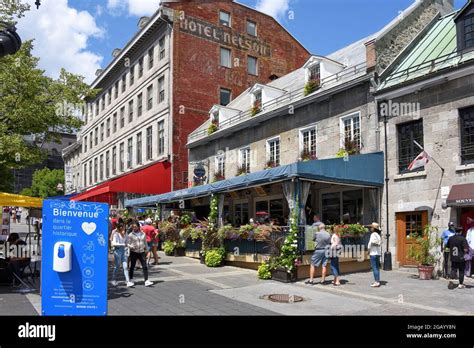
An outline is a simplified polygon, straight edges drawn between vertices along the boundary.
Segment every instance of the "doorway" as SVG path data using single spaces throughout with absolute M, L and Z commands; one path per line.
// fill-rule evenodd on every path
M 412 245 L 416 243 L 415 241 L 417 237 L 422 235 L 424 227 L 428 224 L 428 211 L 420 211 L 418 212 L 410 212 L 398 213 L 396 214 L 397 228 L 397 258 L 401 266 L 412 266 L 416 265 L 416 262 L 408 257 L 409 250 Z

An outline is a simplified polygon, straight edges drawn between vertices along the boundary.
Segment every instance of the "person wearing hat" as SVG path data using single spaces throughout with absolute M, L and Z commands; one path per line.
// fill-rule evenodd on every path
M 371 284 L 371 287 L 380 287 L 380 268 L 381 246 L 382 241 L 380 235 L 381 231 L 378 223 L 373 222 L 370 226 L 371 234 L 370 239 L 368 245 L 370 260 L 375 282 Z
M 448 242 L 451 237 L 455 235 L 455 226 L 454 222 L 449 222 L 448 227 L 448 229 L 442 232 L 441 237 L 441 250 L 443 254 L 443 265 L 444 277 L 449 280 L 450 275 L 449 268 L 450 254 L 450 250 L 448 246 Z

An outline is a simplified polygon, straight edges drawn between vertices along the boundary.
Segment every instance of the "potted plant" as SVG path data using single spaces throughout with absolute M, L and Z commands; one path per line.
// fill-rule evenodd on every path
M 226 252 L 224 248 L 216 248 L 210 250 L 205 253 L 205 263 L 207 267 L 219 267 L 223 265 L 225 260 Z
M 274 161 L 268 160 L 270 161 L 267 161 L 265 169 L 269 169 L 277 167 L 277 165 L 275 161 Z
M 211 123 L 208 128 L 208 135 L 210 135 L 217 131 L 218 129 L 218 124 L 215 122 L 211 122 Z
M 247 167 L 241 166 L 240 165 L 237 169 L 236 176 L 243 176 L 247 174 L 248 174 L 248 172 Z
M 174 242 L 174 256 L 176 257 L 180 257 L 185 256 L 186 246 L 186 241 L 184 240 L 180 240 L 176 242 Z
M 304 89 L 304 96 L 307 96 L 312 93 L 319 89 L 320 85 L 320 79 L 311 79 L 305 84 Z
M 225 180 L 225 177 L 223 173 L 219 171 L 214 174 L 213 182 L 217 182 L 220 181 Z
M 300 160 L 304 162 L 312 160 L 316 160 L 317 158 L 316 154 L 314 154 L 310 151 L 307 149 L 303 149 L 300 154 Z
M 427 225 L 423 230 L 422 235 L 415 237 L 415 243 L 410 246 L 408 254 L 409 257 L 418 263 L 419 279 L 422 280 L 428 280 L 432 279 L 432 275 L 436 264 L 439 258 L 439 254 L 437 251 L 441 239 L 437 237 L 438 233 L 438 227 Z
M 261 112 L 261 103 L 260 101 L 256 101 L 253 105 L 251 109 L 250 108 L 250 113 L 252 117 L 256 116 L 257 114 Z
M 264 280 L 268 280 L 272 278 L 272 274 L 270 266 L 267 262 L 262 262 L 262 263 L 258 268 L 258 273 L 257 271 L 258 278 Z
M 169 240 L 168 240 L 163 243 L 163 249 L 165 253 L 165 255 L 170 256 L 171 256 L 175 253 L 174 252 L 175 247 L 173 242 Z

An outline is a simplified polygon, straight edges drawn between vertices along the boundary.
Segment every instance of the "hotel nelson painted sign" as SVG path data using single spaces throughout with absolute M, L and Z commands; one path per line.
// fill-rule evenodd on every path
M 260 56 L 269 57 L 271 56 L 271 47 L 257 39 L 233 31 L 229 28 L 225 27 L 219 27 L 212 24 L 189 16 L 185 16 L 183 12 L 175 12 L 176 18 L 179 22 L 181 31 L 189 34 L 227 46 L 232 46 L 238 49 L 246 51 L 250 51 Z

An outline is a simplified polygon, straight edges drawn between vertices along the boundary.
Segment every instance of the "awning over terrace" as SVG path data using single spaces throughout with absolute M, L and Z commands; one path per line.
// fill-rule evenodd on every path
M 378 187 L 383 186 L 384 180 L 384 171 L 383 152 L 366 154 L 351 156 L 346 160 L 339 158 L 300 162 L 229 179 L 205 185 L 190 188 L 158 195 L 124 201 L 127 207 L 142 207 L 153 206 L 158 203 L 169 203 L 184 200 L 208 196 L 212 194 L 229 192 L 256 186 L 264 185 L 276 182 L 280 182 L 297 178 L 305 180 L 338 184 L 363 186 L 368 187 Z

